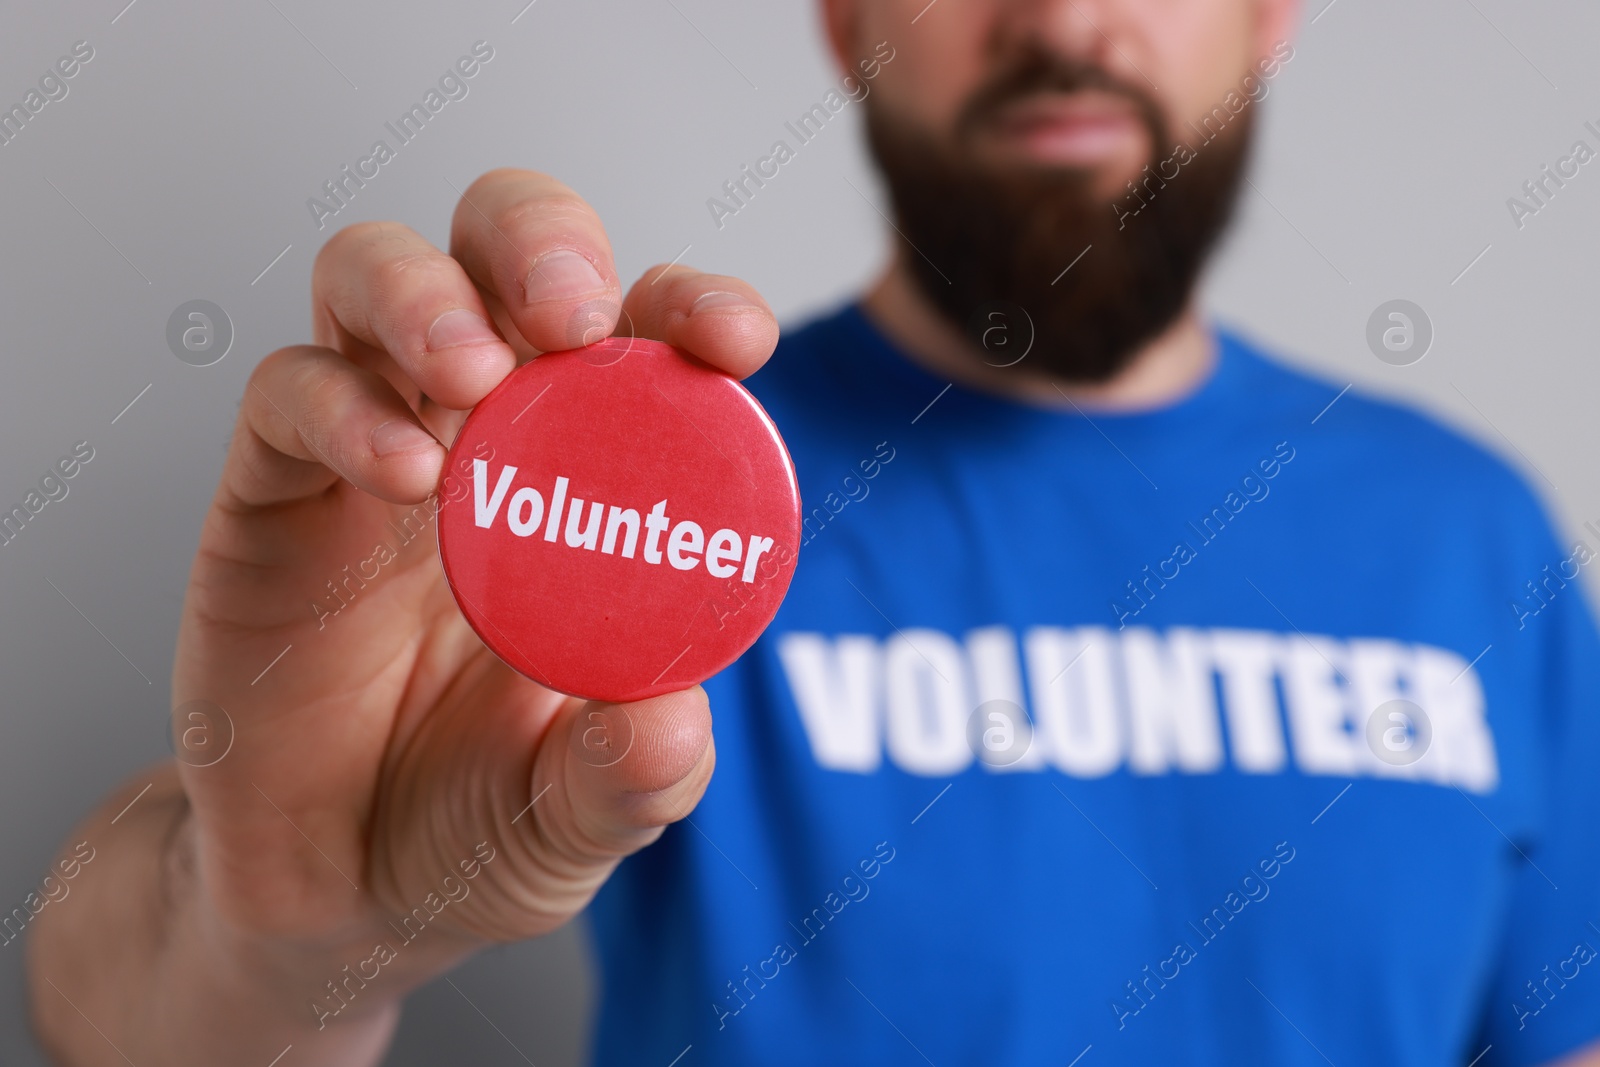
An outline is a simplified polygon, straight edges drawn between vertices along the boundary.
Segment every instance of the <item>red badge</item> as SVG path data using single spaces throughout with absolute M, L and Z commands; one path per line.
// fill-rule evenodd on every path
M 793 466 L 776 428 L 754 397 L 732 378 L 661 342 L 615 337 L 581 349 L 542 355 L 511 374 L 471 412 L 448 453 L 445 478 L 463 480 L 440 513 L 438 536 L 445 575 L 464 616 L 487 646 L 521 674 L 560 692 L 604 701 L 632 701 L 697 684 L 731 663 L 753 643 L 775 614 L 791 580 L 799 544 L 799 498 Z

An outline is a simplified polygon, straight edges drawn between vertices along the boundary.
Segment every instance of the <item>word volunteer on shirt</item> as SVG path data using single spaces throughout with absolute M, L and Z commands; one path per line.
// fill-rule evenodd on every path
M 1342 638 L 1240 629 L 1172 628 L 1032 627 L 1019 636 L 1007 626 L 972 629 L 962 639 L 934 629 L 910 628 L 889 637 L 788 632 L 777 638 L 777 653 L 814 756 L 824 769 L 861 773 L 877 772 L 884 758 L 904 772 L 926 776 L 950 776 L 978 762 L 994 772 L 1055 770 L 1079 778 L 1096 778 L 1123 768 L 1132 775 L 1216 773 L 1228 762 L 1243 774 L 1275 774 L 1292 765 L 1306 775 L 1390 777 L 1435 783 L 1486 794 L 1498 784 L 1498 761 L 1479 677 L 1463 657 L 1440 647 L 1373 637 Z M 1370 718 L 1392 700 L 1407 700 L 1426 715 L 1432 738 L 1418 759 L 1401 765 L 1380 759 L 1367 740 Z M 1002 762 L 980 756 L 971 720 L 994 700 L 1015 705 L 1020 733 Z

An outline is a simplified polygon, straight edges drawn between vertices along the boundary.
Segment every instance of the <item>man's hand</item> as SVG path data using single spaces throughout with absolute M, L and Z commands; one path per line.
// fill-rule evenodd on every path
M 266 1062 L 292 1041 L 297 1064 L 376 1062 L 393 1027 L 399 996 L 483 944 L 544 934 L 581 910 L 621 858 L 649 843 L 700 799 L 714 766 L 709 705 L 699 688 L 618 707 L 588 703 L 541 688 L 500 663 L 467 627 L 444 583 L 434 541 L 433 495 L 449 444 L 468 411 L 525 358 L 623 332 L 665 340 L 740 378 L 759 368 L 777 343 L 774 317 L 749 285 L 679 267 L 648 271 L 623 301 L 608 242 L 596 214 L 571 190 L 543 174 L 499 169 L 473 183 L 454 212 L 449 256 L 401 224 L 359 224 L 339 233 L 322 249 L 313 274 L 314 343 L 274 351 L 254 372 L 190 577 L 173 676 L 174 706 L 201 699 L 223 707 L 236 731 L 229 753 L 211 766 L 178 765 L 115 829 L 105 820 L 133 794 L 116 797 L 75 836 L 104 842 L 66 927 L 41 917 L 31 966 L 35 1015 L 46 1042 L 67 1064 Z M 612 764 L 583 747 L 596 728 L 632 738 L 625 757 Z M 131 908 L 154 924 L 107 959 L 102 949 Z M 391 545 L 395 557 L 373 564 L 378 544 Z

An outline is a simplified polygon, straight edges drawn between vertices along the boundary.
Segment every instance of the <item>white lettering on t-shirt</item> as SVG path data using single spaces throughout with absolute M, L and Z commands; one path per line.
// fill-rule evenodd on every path
M 886 717 L 886 740 L 889 757 L 902 768 L 915 774 L 936 775 L 958 772 L 975 758 L 967 736 L 967 720 L 974 707 L 970 700 L 966 658 L 955 640 L 942 632 L 929 629 L 914 629 L 898 633 L 888 640 L 885 655 Z
M 972 666 L 973 704 L 975 709 L 991 705 L 986 721 L 980 724 L 979 737 L 985 737 L 988 730 L 1000 730 L 1004 736 L 991 755 L 985 750 L 978 753 L 984 768 L 999 772 L 1037 769 L 1044 764 L 1044 752 L 1022 710 L 1025 704 L 1016 637 L 1010 627 L 994 626 L 971 631 L 966 637 L 967 652 Z M 1000 702 L 1004 708 L 993 709 L 994 702 Z M 969 724 L 969 741 L 973 730 Z
M 1286 761 L 1286 747 L 1274 684 L 1276 668 L 1280 655 L 1280 638 L 1276 635 L 1257 631 L 1219 629 L 1210 631 L 1210 649 L 1212 664 L 1220 677 L 1222 696 L 1233 763 L 1242 771 L 1250 773 L 1275 773 L 1281 771 Z
M 879 769 L 882 753 L 881 726 L 882 649 L 878 639 L 863 635 L 844 635 L 831 639 L 815 633 L 788 633 L 779 638 L 776 646 L 806 733 L 818 764 L 827 769 L 866 773 Z
M 1124 730 L 1115 699 L 1111 657 L 1112 647 L 1110 632 L 1096 626 L 1073 629 L 1034 627 L 1025 636 L 1026 658 L 1039 739 L 1052 765 L 1064 774 L 1084 778 L 1100 777 L 1113 771 L 1123 760 Z
M 1499 782 L 1498 759 L 1480 678 L 1464 656 L 1436 646 L 1376 637 L 1344 637 L 1236 629 L 1032 627 L 1019 638 L 1008 626 L 986 626 L 957 637 L 929 628 L 910 628 L 886 638 L 794 632 L 779 635 L 776 648 L 806 736 L 819 765 L 831 770 L 871 774 L 887 761 L 906 773 L 935 777 L 956 774 L 978 761 L 991 771 L 1049 771 L 1090 779 L 1123 770 L 1138 775 L 1217 773 L 1228 765 L 1249 774 L 1283 773 L 1290 765 L 1306 775 L 1397 778 L 1490 793 Z M 1372 748 L 1372 718 L 1394 701 L 1411 702 L 1427 717 L 1427 748 L 1413 761 L 1380 758 Z M 973 736 L 983 738 L 989 722 L 970 723 L 979 708 L 1009 705 L 996 728 L 1016 731 L 1004 760 L 977 759 Z
M 1402 684 L 1403 679 L 1412 675 L 1412 652 L 1400 643 L 1388 640 L 1367 638 L 1349 640 L 1348 645 L 1347 670 L 1352 706 L 1358 712 L 1358 720 L 1351 725 L 1359 739 L 1366 737 L 1367 717 L 1394 701 L 1416 699 Z M 1358 744 L 1357 751 L 1363 763 L 1362 772 L 1373 776 L 1417 779 L 1425 776 L 1438 752 L 1430 737 L 1428 749 L 1415 761 L 1393 761 L 1380 758 L 1369 744 Z M 1380 724 L 1381 731 L 1395 728 L 1395 721 L 1387 719 Z
M 1221 732 L 1213 694 L 1212 670 L 1196 631 L 1175 628 L 1163 637 L 1143 627 L 1129 627 L 1123 632 L 1121 645 L 1125 661 L 1130 725 L 1129 767 L 1137 774 L 1160 774 L 1172 769 L 1193 773 L 1215 771 L 1222 762 Z
M 1325 775 L 1355 775 L 1365 766 L 1358 749 L 1366 742 L 1352 730 L 1347 708 L 1341 661 L 1345 658 L 1342 644 L 1322 636 L 1307 636 L 1289 641 L 1285 649 L 1283 676 L 1290 728 L 1297 766 L 1303 773 Z
M 1448 650 L 1419 644 L 1416 648 L 1414 664 L 1416 703 L 1430 715 L 1435 749 L 1437 780 L 1456 784 L 1479 793 L 1491 792 L 1498 783 L 1498 762 L 1495 744 L 1485 718 L 1485 702 L 1479 678 L 1466 659 Z

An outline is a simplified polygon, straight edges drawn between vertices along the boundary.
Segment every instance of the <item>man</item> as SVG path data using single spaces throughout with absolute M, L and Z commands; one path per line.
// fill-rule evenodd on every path
M 601 223 L 574 193 L 544 175 L 502 169 L 475 182 L 456 211 L 448 257 L 401 225 L 357 225 L 330 240 L 314 269 L 315 343 L 276 351 L 256 370 L 191 577 L 174 673 L 174 707 L 205 700 L 226 708 L 237 733 L 224 760 L 166 768 L 135 806 L 142 778 L 112 796 L 75 835 L 101 851 L 73 906 L 43 913 L 32 946 L 32 994 L 39 1033 L 64 1065 L 266 1063 L 373 1065 L 392 1036 L 402 995 L 488 944 L 547 933 L 594 900 L 605 993 L 595 1049 L 601 1064 L 1600 1064 L 1600 1026 L 1600 868 L 1585 832 L 1598 813 L 1600 645 L 1574 578 L 1578 548 L 1558 548 L 1532 496 L 1505 467 L 1422 417 L 1283 368 L 1199 319 L 1191 290 L 1239 185 L 1256 101 L 1292 54 L 1293 0 L 828 0 L 824 15 L 840 63 L 871 84 L 868 131 L 892 193 L 900 239 L 891 265 L 861 302 L 789 336 L 753 386 L 792 446 L 807 507 L 806 543 L 789 600 L 756 648 L 705 686 L 616 708 L 545 692 L 489 656 L 459 617 L 425 537 L 320 613 L 310 606 L 394 523 L 422 515 L 461 417 L 522 359 L 631 326 L 742 377 L 761 368 L 778 340 L 773 316 L 747 284 L 682 268 L 650 271 L 624 300 Z M 585 746 L 597 729 L 620 760 Z

